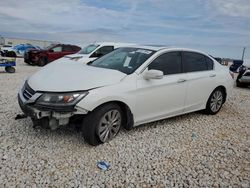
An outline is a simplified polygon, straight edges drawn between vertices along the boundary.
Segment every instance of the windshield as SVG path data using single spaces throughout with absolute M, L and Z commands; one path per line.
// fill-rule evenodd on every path
M 98 45 L 93 44 L 89 45 L 85 47 L 78 52 L 78 54 L 89 54 L 95 50 L 99 45 Z
M 21 48 L 23 48 L 24 45 L 20 44 L 15 46 L 14 45 L 13 49 L 17 50 Z
M 88 65 L 92 66 L 104 68 L 117 70 L 126 74 L 130 74 L 132 73 L 140 66 L 150 57 L 156 52 L 151 50 L 146 49 L 136 48 L 120 48 L 108 54 L 101 57 L 90 64 Z

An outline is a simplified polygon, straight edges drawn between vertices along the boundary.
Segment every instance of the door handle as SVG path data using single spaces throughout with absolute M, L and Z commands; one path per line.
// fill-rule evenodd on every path
M 188 80 L 184 79 L 180 79 L 176 82 L 178 83 L 182 83 Z
M 210 74 L 209 77 L 215 77 L 217 75 L 215 74 Z

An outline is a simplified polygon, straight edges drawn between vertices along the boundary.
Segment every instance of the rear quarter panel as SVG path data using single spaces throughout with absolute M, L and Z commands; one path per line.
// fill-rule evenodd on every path
M 226 89 L 227 97 L 229 97 L 231 95 L 234 83 L 234 81 L 230 74 L 229 67 L 221 65 L 222 64 L 217 63 L 216 66 L 218 78 L 217 80 L 217 84 L 218 86 L 221 85 L 225 87 Z

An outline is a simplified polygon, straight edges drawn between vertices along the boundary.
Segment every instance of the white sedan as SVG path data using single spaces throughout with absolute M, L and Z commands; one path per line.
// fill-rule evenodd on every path
M 86 65 L 76 62 L 52 63 L 46 66 L 29 78 L 25 83 L 18 95 L 19 103 L 21 108 L 25 114 L 31 117 L 35 125 L 48 126 L 53 129 L 59 126 L 69 124 L 70 121 L 81 119 L 84 139 L 91 145 L 97 145 L 108 141 L 115 137 L 119 131 L 121 127 L 128 129 L 138 125 L 199 110 L 203 110 L 208 114 L 216 114 L 224 104 L 233 84 L 233 80 L 230 75 L 228 69 L 220 64 L 210 56 L 205 53 L 189 49 L 161 47 L 138 46 L 120 48 Z

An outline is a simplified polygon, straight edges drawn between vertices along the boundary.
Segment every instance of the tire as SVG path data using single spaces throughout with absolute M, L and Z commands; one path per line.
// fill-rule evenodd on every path
M 32 64 L 29 60 L 25 59 L 24 58 L 24 62 L 29 65 L 33 65 Z
M 224 89 L 218 88 L 214 90 L 211 94 L 207 102 L 205 112 L 207 114 L 213 115 L 217 114 L 220 110 L 225 100 L 225 94 L 223 90 Z
M 5 53 L 6 57 L 12 57 L 16 58 L 17 56 L 15 52 L 13 51 L 8 51 L 7 53 L 6 51 L 6 55 Z
M 113 103 L 109 103 L 99 107 L 89 114 L 83 119 L 82 126 L 83 136 L 86 142 L 91 145 L 95 146 L 105 142 L 107 142 L 114 138 L 118 133 L 122 125 L 122 123 L 123 117 L 121 109 L 117 104 Z M 110 122 L 113 121 L 113 123 Z
M 236 86 L 239 87 L 244 87 L 242 88 L 247 87 L 247 84 L 242 83 L 238 81 L 238 78 L 236 81 Z
M 5 66 L 5 71 L 9 73 L 15 73 L 15 68 L 11 66 L 7 66 L 6 68 Z
M 47 63 L 47 58 L 45 57 L 40 57 L 38 61 L 38 66 L 45 66 L 48 62 Z

